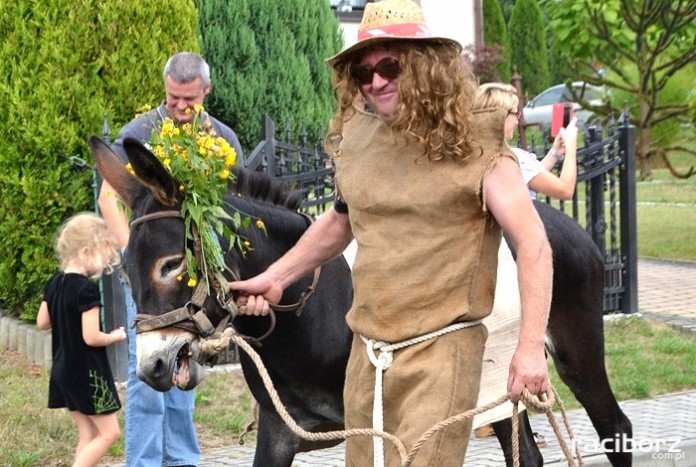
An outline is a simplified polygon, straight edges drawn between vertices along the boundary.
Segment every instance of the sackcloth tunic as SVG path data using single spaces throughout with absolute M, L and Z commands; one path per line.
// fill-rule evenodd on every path
M 354 303 L 346 318 L 355 335 L 347 372 L 344 396 L 347 428 L 372 427 L 375 372 L 359 336 L 394 343 L 439 330 L 452 323 L 481 319 L 491 312 L 495 288 L 497 256 L 501 235 L 500 227 L 484 205 L 483 177 L 502 156 L 514 158 L 504 141 L 504 110 L 486 110 L 475 115 L 473 134 L 480 149 L 463 163 L 448 159 L 432 162 L 425 157 L 423 145 L 398 137 L 378 116 L 366 112 L 356 104 L 354 115 L 344 123 L 342 140 L 335 160 L 338 191 L 349 208 L 350 224 L 358 246 L 353 271 Z M 426 430 L 436 423 L 474 407 L 476 403 L 486 331 L 484 326 L 474 326 L 395 351 L 393 364 L 384 374 L 384 429 L 397 436 L 409 449 Z M 439 432 L 423 446 L 413 466 L 461 466 L 472 426 L 466 421 Z M 372 438 L 361 436 L 347 439 L 346 465 L 364 467 L 373 463 Z M 391 443 L 385 442 L 385 461 L 388 466 L 400 465 L 398 454 Z

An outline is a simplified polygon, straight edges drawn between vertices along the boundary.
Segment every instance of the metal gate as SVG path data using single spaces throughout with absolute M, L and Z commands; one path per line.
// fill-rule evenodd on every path
M 546 201 L 575 219 L 591 236 L 604 257 L 605 265 L 604 313 L 614 312 L 633 313 L 638 312 L 637 274 L 636 180 L 635 151 L 635 129 L 623 115 L 617 120 L 611 118 L 605 127 L 590 127 L 585 130 L 583 146 L 578 149 L 578 173 L 576 190 L 573 199 L 567 202 L 555 200 L 546 197 Z M 533 144 L 527 150 L 539 155 L 546 155 L 549 146 L 537 146 Z

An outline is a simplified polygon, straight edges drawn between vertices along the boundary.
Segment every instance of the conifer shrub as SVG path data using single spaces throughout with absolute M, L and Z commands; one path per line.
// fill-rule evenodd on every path
M 523 90 L 528 96 L 532 97 L 549 87 L 549 77 L 546 38 L 546 29 L 541 11 L 537 0 L 517 0 L 513 6 L 508 26 L 508 36 L 510 43 L 512 64 L 516 66 L 523 80 Z
M 278 124 L 288 121 L 295 135 L 305 124 L 309 130 L 311 143 L 326 128 L 333 110 L 333 99 L 330 81 L 330 68 L 323 62 L 342 48 L 342 37 L 338 21 L 326 0 L 234 0 L 195 0 L 199 10 L 199 34 L 202 52 L 211 67 L 213 86 L 207 101 L 208 110 L 236 132 L 247 156 L 262 138 L 262 114 L 267 113 Z
M 512 74 L 512 68 L 510 58 L 510 51 L 507 28 L 499 0 L 483 0 L 483 24 L 484 44 L 489 49 L 497 50 L 501 55 L 499 61 L 494 65 L 500 81 L 509 82 Z
M 35 318 L 44 284 L 57 268 L 53 247 L 55 231 L 62 221 L 77 211 L 94 209 L 92 162 L 86 143 L 88 136 L 102 133 L 104 114 L 108 115 L 116 129 L 133 117 L 137 109 L 148 103 L 157 103 L 163 99 L 162 70 L 167 57 L 177 51 L 198 49 L 195 33 L 197 18 L 195 7 L 191 1 L 160 2 L 151 0 L 95 2 L 88 0 L 50 0 L 46 1 L 14 0 L 0 2 L 0 64 L 0 114 L 5 119 L 0 127 L 0 166 L 4 169 L 0 181 L 0 252 L 0 306 L 27 319 Z

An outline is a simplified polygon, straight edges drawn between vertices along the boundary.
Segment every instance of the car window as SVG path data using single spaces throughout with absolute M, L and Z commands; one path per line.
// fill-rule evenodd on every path
M 575 91 L 577 95 L 587 101 L 598 100 L 602 100 L 603 96 L 601 90 L 595 87 L 588 85 L 584 86 L 580 85 L 581 86 L 575 86 Z M 568 96 L 569 101 L 571 96 Z
M 561 102 L 561 98 L 564 90 L 565 90 L 565 86 L 559 86 L 548 90 L 539 95 L 532 101 L 535 107 L 536 106 L 551 105 L 555 103 Z

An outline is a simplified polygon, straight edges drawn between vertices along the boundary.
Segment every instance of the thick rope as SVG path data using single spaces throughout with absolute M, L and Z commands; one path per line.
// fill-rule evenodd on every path
M 279 397 L 271 379 L 258 353 L 232 328 L 226 328 L 219 337 L 201 339 L 201 348 L 203 352 L 212 355 L 226 349 L 232 341 L 245 351 L 256 366 L 277 412 L 294 434 L 308 441 L 328 441 L 359 436 L 371 436 L 390 441 L 396 448 L 400 456 L 402 467 L 410 467 L 419 450 L 434 433 L 455 423 L 474 417 L 508 401 L 509 397 L 505 395 L 490 403 L 451 417 L 431 427 L 419 438 L 408 453 L 402 442 L 395 436 L 387 432 L 368 428 L 343 430 L 317 433 L 307 431 L 298 425 L 287 411 Z M 580 452 L 564 406 L 555 389 L 551 386 L 551 396 L 542 395 L 542 400 L 534 396 L 525 388 L 521 398 L 527 408 L 539 412 L 545 412 L 556 435 L 570 467 L 576 465 L 555 419 L 552 409 L 555 399 L 559 402 L 566 429 L 575 447 L 579 466 L 584 466 Z M 513 403 L 512 428 L 513 462 L 515 467 L 519 467 L 519 444 L 518 405 Z

